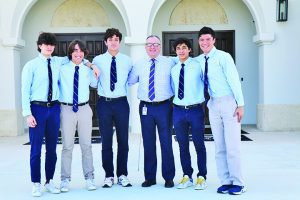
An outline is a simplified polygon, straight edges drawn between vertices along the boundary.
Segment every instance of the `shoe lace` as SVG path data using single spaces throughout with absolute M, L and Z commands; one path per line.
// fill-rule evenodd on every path
M 205 180 L 203 179 L 205 178 L 197 178 L 197 180 L 196 184 L 199 185 L 203 184 Z
M 189 182 L 189 178 L 185 177 L 183 177 L 179 184 L 183 184 L 187 182 L 188 180 Z

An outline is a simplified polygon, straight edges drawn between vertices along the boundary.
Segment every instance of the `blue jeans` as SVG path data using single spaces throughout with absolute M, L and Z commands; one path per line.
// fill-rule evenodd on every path
M 206 157 L 206 150 L 204 142 L 204 115 L 203 110 L 201 106 L 195 107 L 188 109 L 181 108 L 174 106 L 173 117 L 173 122 L 176 135 L 180 150 L 180 159 L 184 175 L 188 175 L 191 179 L 193 173 L 193 169 L 191 165 L 191 157 L 189 147 L 189 128 L 191 128 L 192 139 L 194 144 L 197 156 L 197 161 L 198 171 L 197 176 L 203 176 L 205 179 L 207 174 Z
M 31 182 L 41 182 L 41 152 L 43 137 L 45 137 L 46 156 L 45 157 L 45 166 L 46 182 L 53 178 L 57 159 L 56 150 L 57 143 L 60 124 L 60 106 L 61 105 L 57 104 L 51 107 L 47 107 L 33 104 L 31 106 L 32 115 L 35 117 L 37 124 L 35 128 L 29 128 L 29 137 L 31 146 L 30 155 Z
M 104 98 L 100 98 L 97 103 L 97 112 L 99 124 L 99 128 L 102 139 L 102 165 L 105 171 L 105 177 L 114 177 L 113 154 L 112 148 L 113 142 L 113 124 L 116 128 L 116 134 L 118 146 L 117 155 L 117 168 L 116 173 L 118 177 L 122 175 L 128 176 L 127 166 L 129 146 L 128 145 L 128 140 L 129 118 L 129 105 L 127 99 L 122 99 L 110 101 L 106 101 Z

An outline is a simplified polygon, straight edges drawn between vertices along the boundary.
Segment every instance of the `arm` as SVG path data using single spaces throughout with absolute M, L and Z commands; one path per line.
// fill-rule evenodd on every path
M 233 59 L 227 52 L 223 60 L 224 63 L 222 63 L 223 68 L 226 79 L 233 93 L 235 99 L 239 107 L 244 106 L 244 100 L 239 77 L 238 72 L 235 65 Z
M 93 70 L 94 76 L 98 79 L 100 75 L 100 71 L 96 65 L 92 63 L 91 64 L 88 60 L 84 59 L 83 61 L 84 65 L 85 65 Z
M 34 128 L 37 124 L 35 119 L 31 112 L 30 105 L 30 101 L 31 85 L 33 77 L 33 73 L 32 71 L 26 63 L 22 72 L 22 107 L 23 111 L 22 113 L 25 118 L 26 116 L 26 121 L 28 126 Z
M 128 79 L 128 85 L 131 86 L 138 82 L 139 81 L 139 77 L 137 71 L 137 67 L 135 66 L 133 66 L 129 74 Z

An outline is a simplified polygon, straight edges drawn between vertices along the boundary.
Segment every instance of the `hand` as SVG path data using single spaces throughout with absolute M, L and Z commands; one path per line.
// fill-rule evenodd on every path
M 240 106 L 236 108 L 234 115 L 234 117 L 237 116 L 237 121 L 240 123 L 243 117 L 244 113 L 244 107 L 242 106 Z
M 98 79 L 100 75 L 100 71 L 96 65 L 91 65 L 95 67 L 91 68 L 93 69 L 93 72 L 96 78 Z
M 34 128 L 37 124 L 37 123 L 34 117 L 32 116 L 34 115 L 29 115 L 28 117 L 27 115 L 26 122 L 27 120 L 27 125 L 32 128 Z

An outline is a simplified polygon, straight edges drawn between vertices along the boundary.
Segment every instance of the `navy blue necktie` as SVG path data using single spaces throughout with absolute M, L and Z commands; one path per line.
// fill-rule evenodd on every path
M 155 60 L 154 58 L 150 60 L 153 62 L 151 64 L 149 78 L 149 84 L 148 89 L 149 87 L 148 96 L 151 101 L 153 101 L 155 97 L 154 79 L 155 71 Z
M 115 56 L 113 56 L 112 59 L 111 63 L 110 78 L 110 90 L 113 91 L 114 91 L 115 87 L 115 83 L 117 82 L 117 76 L 116 65 Z
M 180 71 L 179 80 L 178 95 L 178 97 L 180 100 L 184 98 L 184 68 L 185 64 L 183 63 L 180 65 L 182 66 Z
M 209 96 L 208 89 L 208 85 L 209 85 L 207 73 L 208 73 L 208 59 L 210 58 L 205 56 L 204 59 L 205 57 L 205 65 L 204 80 L 204 95 L 206 103 L 208 102 L 206 101 L 208 101 L 210 97 Z
M 52 101 L 52 76 L 51 63 L 51 59 L 49 58 L 47 59 L 48 63 L 48 75 L 49 81 L 48 94 L 47 101 L 50 102 Z
M 75 66 L 74 78 L 73 87 L 73 106 L 72 108 L 74 112 L 77 112 L 78 110 L 78 90 L 79 74 L 79 66 Z

